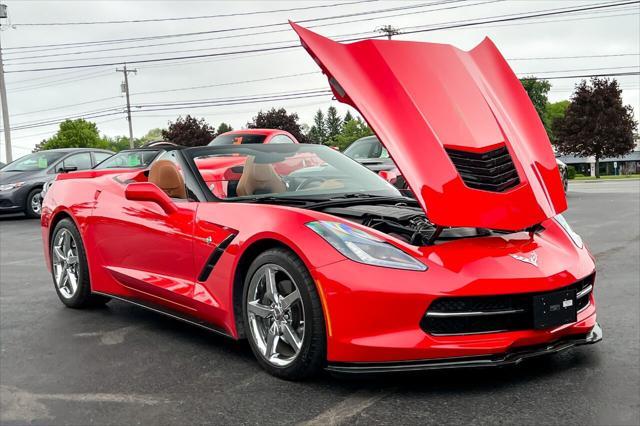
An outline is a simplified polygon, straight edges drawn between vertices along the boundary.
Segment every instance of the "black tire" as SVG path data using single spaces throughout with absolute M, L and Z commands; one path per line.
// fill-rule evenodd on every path
M 314 376 L 322 369 L 326 362 L 326 340 L 324 316 L 320 300 L 317 293 L 314 282 L 303 262 L 291 251 L 281 248 L 276 248 L 268 250 L 257 256 L 250 266 L 244 279 L 243 296 L 243 317 L 244 325 L 251 348 L 260 366 L 274 376 L 288 380 L 301 380 Z M 265 264 L 275 264 L 285 269 L 298 286 L 305 313 L 304 337 L 301 349 L 297 356 L 289 365 L 282 367 L 276 366 L 270 363 L 265 359 L 252 338 L 247 309 L 248 290 L 252 278 L 258 269 Z
M 40 210 L 37 211 L 33 209 L 32 203 L 35 197 L 40 197 L 40 207 L 42 202 L 41 197 L 42 188 L 33 188 L 28 194 L 26 198 L 25 207 L 25 213 L 27 217 L 32 218 L 40 218 Z
M 53 251 L 56 237 L 64 229 L 70 232 L 73 237 L 78 254 L 78 266 L 77 270 L 78 278 L 78 287 L 72 297 L 64 297 L 56 284 L 55 271 L 52 264 L 52 277 L 56 293 L 63 304 L 70 308 L 78 309 L 103 305 L 111 299 L 100 295 L 92 294 L 87 259 L 81 236 L 73 221 L 68 218 L 66 218 L 57 223 L 52 234 L 52 238 L 50 242 L 50 254 L 53 264 L 54 255 Z

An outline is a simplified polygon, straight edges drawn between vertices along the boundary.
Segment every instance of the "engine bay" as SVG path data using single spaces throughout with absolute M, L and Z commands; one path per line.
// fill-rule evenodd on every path
M 364 204 L 341 207 L 329 207 L 323 210 L 324 212 L 345 218 L 385 233 L 413 245 L 420 246 L 431 245 L 436 243 L 454 239 L 478 237 L 491 235 L 492 231 L 481 228 L 442 228 L 430 223 L 421 208 L 407 205 L 403 203 L 395 204 L 375 204 L 370 205 Z

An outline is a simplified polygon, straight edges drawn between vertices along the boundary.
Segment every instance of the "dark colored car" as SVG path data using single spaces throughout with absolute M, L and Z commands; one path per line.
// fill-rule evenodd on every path
M 408 191 L 408 187 L 404 178 L 400 173 L 396 165 L 387 151 L 376 136 L 367 136 L 359 139 L 352 143 L 344 152 L 345 155 L 355 160 L 369 169 L 380 175 L 399 189 L 404 191 Z
M 566 193 L 568 189 L 568 168 L 566 164 L 560 160 L 556 158 L 556 162 L 558 166 L 562 180 L 564 191 Z
M 164 152 L 175 149 L 180 149 L 181 147 L 175 144 L 167 142 L 151 144 L 139 148 L 123 150 L 106 159 L 95 166 L 94 169 L 122 169 L 139 168 L 143 169 L 148 167 Z
M 22 157 L 8 164 L 0 170 L 0 213 L 24 213 L 29 217 L 39 217 L 41 212 L 41 195 L 43 187 L 46 183 L 54 180 L 58 173 L 89 169 L 111 156 L 113 152 L 105 150 L 86 148 L 65 148 L 37 152 Z

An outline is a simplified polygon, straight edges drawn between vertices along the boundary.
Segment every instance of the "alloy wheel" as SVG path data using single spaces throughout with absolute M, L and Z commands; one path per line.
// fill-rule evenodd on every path
M 55 234 L 53 242 L 52 255 L 55 283 L 61 295 L 65 298 L 70 299 L 77 293 L 79 282 L 79 266 L 78 249 L 77 244 L 72 234 L 68 229 L 62 228 Z
M 292 363 L 299 354 L 304 342 L 305 334 L 305 315 L 303 303 L 299 289 L 292 277 L 284 268 L 275 264 L 265 264 L 256 271 L 251 280 L 249 287 L 246 307 L 251 337 L 264 359 L 271 364 L 278 367 L 284 367 Z
M 31 199 L 30 203 L 31 205 L 31 209 L 35 214 L 39 215 L 41 214 L 42 202 L 42 196 L 41 192 L 38 192 L 32 196 Z

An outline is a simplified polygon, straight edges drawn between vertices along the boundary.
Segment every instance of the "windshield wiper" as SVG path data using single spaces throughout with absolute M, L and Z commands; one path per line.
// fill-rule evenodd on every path
M 276 204 L 290 204 L 301 205 L 305 206 L 310 203 L 314 203 L 321 202 L 326 200 L 326 198 L 318 198 L 296 197 L 265 196 L 263 197 L 245 198 L 239 199 L 241 198 L 225 201 L 242 202 L 253 203 Z

